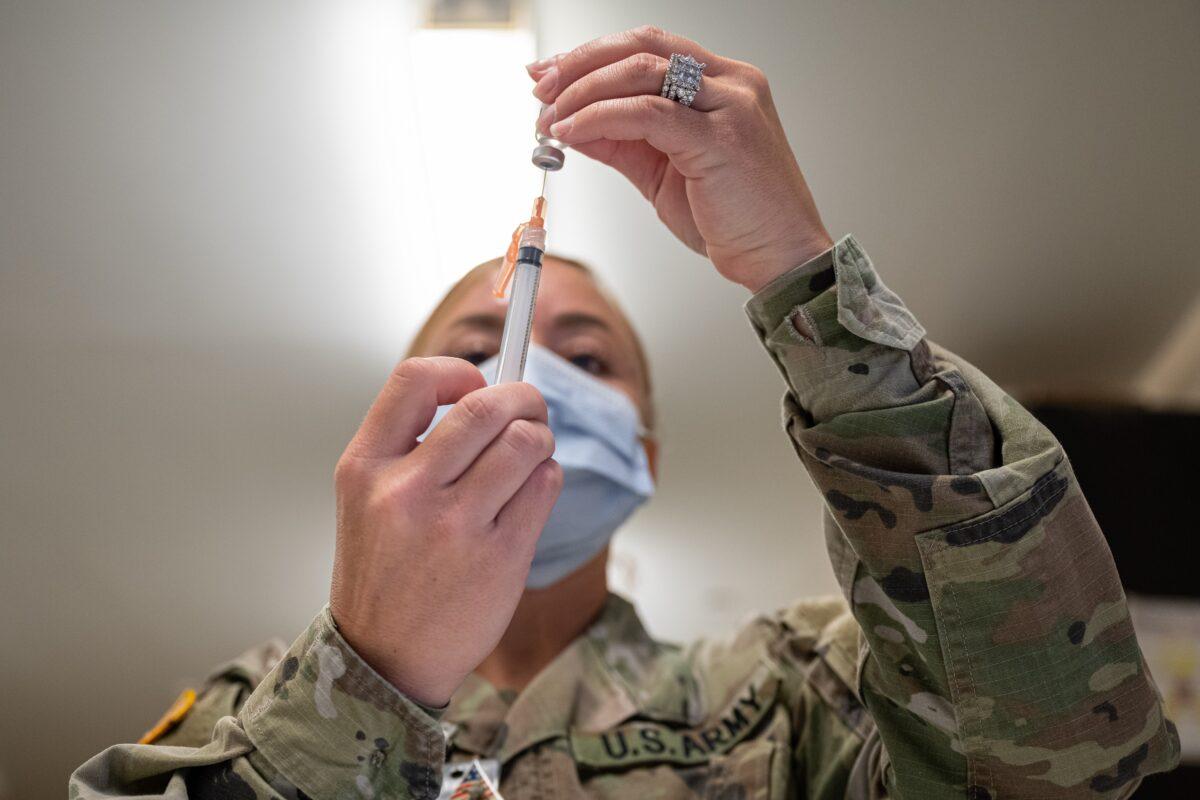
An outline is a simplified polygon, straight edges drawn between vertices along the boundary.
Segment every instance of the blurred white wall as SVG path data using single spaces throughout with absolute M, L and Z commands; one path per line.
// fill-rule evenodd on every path
M 0 688 L 0 793 L 23 798 L 59 795 L 70 768 L 108 743 L 135 737 L 213 664 L 270 635 L 294 636 L 325 600 L 332 547 L 331 465 L 413 330 L 456 270 L 500 248 L 532 195 L 524 172 L 534 105 L 526 87 L 447 104 L 443 73 L 476 56 L 458 44 L 409 38 L 412 8 L 399 1 L 157 3 L 0 0 Z M 600 34 L 652 21 L 763 68 L 831 231 L 855 233 L 933 334 L 1011 387 L 1126 395 L 1169 337 L 1194 328 L 1185 317 L 1200 287 L 1200 11 L 1197 3 L 753 3 L 614 0 L 544 3 L 537 9 L 537 51 L 546 55 Z M 624 180 L 573 154 L 553 186 L 552 247 L 595 264 L 641 326 L 656 371 L 665 452 L 660 496 L 618 537 L 614 581 L 637 598 L 653 632 L 676 639 L 728 628 L 751 611 L 834 588 L 821 543 L 816 497 L 778 428 L 780 382 L 742 317 L 743 294 L 673 240 Z M 517 60 L 485 68 L 524 75 Z M 528 38 L 508 41 L 512 54 L 534 47 Z

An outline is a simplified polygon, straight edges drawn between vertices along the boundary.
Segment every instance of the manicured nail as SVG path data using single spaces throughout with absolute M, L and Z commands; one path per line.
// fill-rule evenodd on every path
M 536 124 L 537 131 L 547 131 L 551 125 L 555 122 L 556 116 L 556 109 L 555 105 L 551 104 L 543 107 Z
M 551 66 L 539 79 L 533 90 L 534 95 L 545 102 L 550 100 L 557 86 L 559 78 L 559 70 L 557 66 Z
M 526 68 L 531 77 L 538 80 L 546 70 L 556 62 L 558 55 L 553 55 L 527 64 Z
M 551 135 L 556 138 L 562 139 L 568 136 L 573 125 L 574 119 L 574 114 L 551 125 L 549 129 Z

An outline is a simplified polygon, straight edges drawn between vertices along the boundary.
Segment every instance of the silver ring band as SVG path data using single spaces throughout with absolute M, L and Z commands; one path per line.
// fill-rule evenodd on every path
M 696 61 L 691 55 L 672 53 L 665 75 L 661 91 L 661 97 L 676 101 L 685 106 L 690 107 L 700 89 L 702 80 L 702 73 L 707 64 Z

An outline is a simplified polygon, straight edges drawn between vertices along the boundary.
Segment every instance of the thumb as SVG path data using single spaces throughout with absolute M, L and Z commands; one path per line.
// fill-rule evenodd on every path
M 466 360 L 451 357 L 407 358 L 399 363 L 380 392 L 347 450 L 356 457 L 379 458 L 406 454 L 416 447 L 416 437 L 426 430 L 432 421 L 438 406 L 456 402 L 468 393 L 486 386 L 486 381 L 479 369 Z

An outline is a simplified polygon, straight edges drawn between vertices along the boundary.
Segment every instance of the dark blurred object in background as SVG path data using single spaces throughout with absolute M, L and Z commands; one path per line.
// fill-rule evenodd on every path
M 1200 504 L 1200 413 L 1151 411 L 1137 407 L 1078 403 L 1026 403 L 1032 412 L 1055 434 L 1067 452 L 1082 487 L 1107 538 L 1128 595 L 1140 641 L 1160 689 L 1167 698 L 1168 712 L 1179 727 L 1183 744 L 1183 764 L 1172 773 L 1148 776 L 1134 796 L 1140 800 L 1196 797 L 1200 781 L 1200 644 L 1190 632 L 1200 627 L 1200 587 L 1194 554 Z M 1172 615 L 1183 623 L 1174 629 L 1156 623 Z

